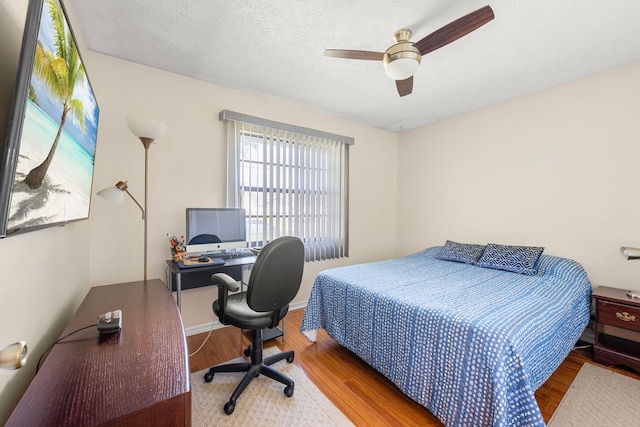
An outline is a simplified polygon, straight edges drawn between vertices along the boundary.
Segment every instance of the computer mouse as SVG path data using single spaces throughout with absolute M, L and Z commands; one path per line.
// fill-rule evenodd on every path
M 209 262 L 209 258 L 205 256 L 202 256 L 198 258 L 198 262 Z

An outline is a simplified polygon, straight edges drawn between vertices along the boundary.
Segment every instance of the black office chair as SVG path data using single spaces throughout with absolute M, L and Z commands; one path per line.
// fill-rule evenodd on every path
M 235 280 L 223 273 L 213 274 L 211 279 L 218 287 L 218 298 L 213 304 L 213 311 L 219 318 L 221 323 L 253 331 L 252 343 L 244 353 L 251 356 L 251 363 L 237 363 L 214 366 L 203 376 L 206 382 L 211 382 L 216 372 L 247 372 L 223 408 L 226 414 L 233 413 L 238 398 L 253 378 L 263 374 L 286 385 L 283 393 L 288 397 L 292 397 L 294 389 L 294 381 L 269 366 L 285 358 L 289 364 L 293 362 L 294 350 L 282 352 L 263 359 L 262 329 L 275 327 L 288 312 L 289 304 L 297 294 L 301 283 L 304 263 L 304 248 L 300 239 L 286 236 L 274 240 L 265 245 L 259 254 L 251 270 L 247 291 L 229 295 L 229 291 L 234 292 L 239 291 L 239 285 Z

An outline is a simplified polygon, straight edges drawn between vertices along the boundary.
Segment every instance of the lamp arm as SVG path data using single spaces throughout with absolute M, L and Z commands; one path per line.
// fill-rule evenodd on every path
M 145 212 L 143 208 L 140 204 L 131 194 L 128 190 L 129 189 L 124 188 L 123 191 L 125 191 L 128 196 L 133 200 L 140 209 L 142 213 L 142 219 L 145 220 L 146 220 L 146 216 Z

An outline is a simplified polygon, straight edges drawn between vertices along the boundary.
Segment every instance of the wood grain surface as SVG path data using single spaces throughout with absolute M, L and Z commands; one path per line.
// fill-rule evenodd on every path
M 97 323 L 98 316 L 108 311 L 122 310 L 122 330 L 115 334 L 101 336 L 95 326 L 77 332 L 54 346 L 8 421 L 7 426 L 46 425 L 67 426 L 120 425 L 190 425 L 191 403 L 188 360 L 186 350 L 186 341 L 181 318 L 172 295 L 161 280 L 149 280 L 145 282 L 133 282 L 92 288 L 70 322 L 60 336 Z

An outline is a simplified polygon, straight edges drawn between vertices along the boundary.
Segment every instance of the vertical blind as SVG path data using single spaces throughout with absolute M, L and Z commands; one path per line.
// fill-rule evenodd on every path
M 348 256 L 348 180 L 349 146 L 354 143 L 352 138 L 271 121 L 226 110 L 220 112 L 220 120 L 227 120 L 228 169 L 227 206 L 245 208 L 247 215 L 247 236 L 251 245 L 261 246 L 278 237 L 288 235 L 299 237 L 305 245 L 305 260 L 310 261 L 323 260 Z

